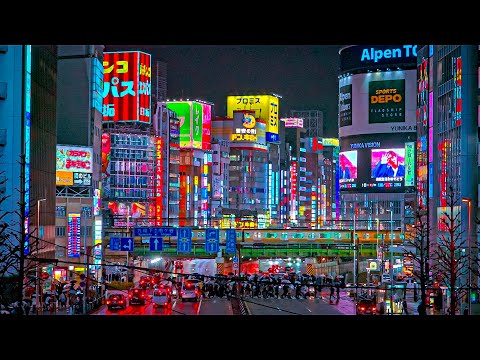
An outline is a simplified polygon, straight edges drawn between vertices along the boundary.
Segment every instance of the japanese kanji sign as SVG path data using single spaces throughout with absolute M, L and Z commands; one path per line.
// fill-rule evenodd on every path
M 135 51 L 131 52 L 105 52 L 103 61 L 104 73 L 103 102 L 103 121 L 108 122 L 128 121 L 132 122 L 151 123 L 151 54 Z

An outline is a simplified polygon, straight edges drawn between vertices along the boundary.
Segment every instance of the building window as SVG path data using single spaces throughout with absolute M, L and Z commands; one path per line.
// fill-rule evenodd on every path
M 83 217 L 91 217 L 92 215 L 92 208 L 90 207 L 82 207 L 82 209 L 81 213 Z
M 57 226 L 55 231 L 56 237 L 65 237 L 66 231 L 66 227 L 61 226 Z
M 66 207 L 64 206 L 56 206 L 56 217 L 59 218 L 65 218 L 66 216 Z

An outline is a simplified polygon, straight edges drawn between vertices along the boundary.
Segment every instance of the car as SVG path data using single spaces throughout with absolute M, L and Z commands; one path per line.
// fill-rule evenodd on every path
M 180 292 L 178 295 L 180 299 L 184 302 L 187 300 L 192 300 L 196 303 L 200 298 L 200 291 L 199 286 L 200 280 L 194 279 L 187 279 L 182 283 L 181 287 Z
M 127 305 L 127 299 L 125 295 L 121 293 L 115 293 L 109 295 L 106 301 L 106 304 L 109 310 L 116 308 L 126 309 Z
M 144 289 L 142 288 L 131 288 L 129 292 L 129 297 L 131 306 L 132 305 L 145 305 L 147 295 Z
M 159 286 L 154 290 L 152 298 L 154 308 L 159 307 L 168 307 L 171 305 L 172 299 L 172 288 L 168 286 Z
M 356 302 L 356 314 L 359 315 L 376 315 L 377 313 L 376 303 L 375 303 L 374 299 L 361 299 Z
M 143 275 L 145 276 L 141 276 L 139 283 L 141 288 L 145 290 L 145 289 L 149 287 L 151 283 L 151 276 L 147 275 Z

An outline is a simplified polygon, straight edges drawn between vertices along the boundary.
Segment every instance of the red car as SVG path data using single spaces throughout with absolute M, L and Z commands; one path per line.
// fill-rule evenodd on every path
M 144 289 L 140 288 L 131 288 L 129 292 L 130 305 L 145 305 L 147 295 Z
M 110 294 L 106 300 L 106 304 L 108 308 L 108 310 L 112 310 L 114 308 L 119 308 L 126 309 L 127 305 L 127 301 L 126 296 L 120 293 L 116 293 L 114 294 Z
M 368 300 L 364 299 L 360 299 L 356 304 L 356 314 L 359 315 L 375 315 L 377 314 L 376 305 L 374 301 L 369 299 Z

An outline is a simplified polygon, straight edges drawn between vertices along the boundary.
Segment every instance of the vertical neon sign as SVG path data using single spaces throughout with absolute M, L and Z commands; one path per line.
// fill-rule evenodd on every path
M 28 255 L 30 253 L 29 242 L 29 223 L 30 201 L 30 124 L 31 92 L 31 46 L 27 44 L 24 48 L 25 53 L 24 56 L 24 79 L 25 83 L 24 88 L 25 89 L 24 96 L 24 142 L 25 146 L 24 149 L 25 158 L 24 173 L 25 177 L 24 182 L 24 202 L 25 206 L 24 213 L 24 232 L 25 236 L 24 251 L 24 255 Z
M 155 178 L 155 203 L 156 207 L 155 212 L 155 226 L 162 226 L 162 202 L 163 192 L 162 194 L 163 186 L 163 180 L 162 176 L 163 172 L 162 159 L 162 138 L 157 136 L 156 141 L 156 155 Z
M 68 242 L 67 247 L 67 257 L 80 257 L 80 237 L 81 217 L 80 213 L 68 213 L 68 231 L 67 238 Z
M 292 161 L 291 164 L 290 168 L 291 190 L 291 208 L 290 206 L 291 210 L 290 216 L 292 221 L 296 220 L 296 211 L 297 209 L 296 204 L 297 182 L 297 161 Z

